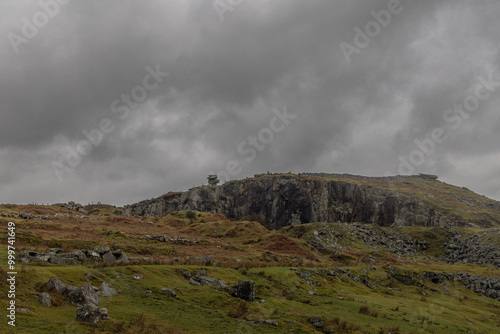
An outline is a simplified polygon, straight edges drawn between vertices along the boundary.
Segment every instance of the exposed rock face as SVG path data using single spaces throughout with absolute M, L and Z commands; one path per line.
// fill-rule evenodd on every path
M 208 186 L 194 188 L 186 192 L 169 194 L 162 197 L 137 203 L 125 207 L 125 213 L 132 215 L 155 215 L 162 216 L 174 211 L 185 210 L 196 210 L 224 214 L 229 218 L 240 219 L 247 217 L 261 221 L 270 228 L 277 229 L 285 226 L 316 222 L 356 222 L 375 223 L 382 226 L 444 226 L 452 223 L 456 225 L 466 225 L 466 222 L 454 222 L 433 207 L 415 198 L 392 190 L 339 181 L 327 181 L 283 175 L 279 177 L 262 177 L 239 181 L 227 182 L 221 186 Z
M 249 281 L 239 280 L 237 284 L 233 284 L 231 288 L 229 289 L 229 293 L 234 297 L 240 298 L 240 299 L 248 301 L 254 301 L 255 299 L 255 285 L 253 281 Z
M 493 265 L 500 268 L 500 247 L 488 243 L 487 239 L 493 239 L 500 240 L 500 229 L 491 229 L 467 238 L 462 238 L 459 232 L 455 229 L 450 229 L 449 235 L 450 241 L 446 246 L 446 252 L 442 259 L 444 261 L 451 264 L 458 263 L 472 263 Z

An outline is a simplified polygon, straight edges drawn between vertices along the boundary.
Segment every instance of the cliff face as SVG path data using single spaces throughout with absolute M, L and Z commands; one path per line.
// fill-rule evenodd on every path
M 410 226 L 417 225 L 424 226 L 467 225 L 467 222 L 459 222 L 446 216 L 431 205 L 403 193 L 364 184 L 323 179 L 281 175 L 281 176 L 264 177 L 228 182 L 221 186 L 209 186 L 194 188 L 186 192 L 165 195 L 156 199 L 144 201 L 125 207 L 125 212 L 130 215 L 155 215 L 162 216 L 173 211 L 186 210 L 193 210 L 224 214 L 229 218 L 259 220 L 269 228 L 278 229 L 285 226 L 316 222 L 356 222 L 375 223 L 382 226 Z

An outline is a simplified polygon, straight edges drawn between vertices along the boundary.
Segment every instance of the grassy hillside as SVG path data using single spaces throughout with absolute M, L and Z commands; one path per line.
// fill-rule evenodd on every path
M 228 221 L 224 216 L 197 212 L 178 212 L 162 217 L 127 217 L 111 215 L 112 208 L 100 207 L 90 216 L 56 207 L 16 206 L 0 206 L 0 213 L 28 212 L 51 215 L 49 219 L 24 219 L 9 217 L 1 218 L 0 287 L 6 291 L 6 225 L 8 221 L 16 222 L 16 252 L 25 249 L 49 252 L 50 247 L 60 247 L 69 252 L 82 248 L 90 249 L 98 245 L 122 250 L 130 257 L 150 257 L 155 260 L 146 264 L 110 265 L 86 263 L 79 265 L 58 265 L 47 263 L 17 263 L 17 308 L 30 309 L 29 313 L 18 312 L 15 330 L 3 322 L 0 326 L 2 333 L 271 333 L 321 333 L 330 330 L 334 333 L 492 333 L 500 330 L 500 302 L 474 293 L 457 280 L 437 284 L 427 281 L 412 285 L 393 279 L 389 274 L 395 270 L 410 276 L 426 271 L 453 273 L 466 272 L 488 277 L 500 277 L 499 268 L 469 264 L 449 265 L 436 260 L 445 235 L 441 229 L 406 228 L 401 231 L 427 241 L 430 247 L 420 255 L 402 256 L 388 251 L 383 247 L 373 247 L 347 233 L 332 223 L 330 227 L 339 234 L 339 250 L 334 254 L 319 250 L 307 240 L 322 224 L 294 227 L 272 233 L 254 221 Z M 119 293 L 114 297 L 102 297 L 98 307 L 107 307 L 110 318 L 92 325 L 75 320 L 76 307 L 60 296 L 53 297 L 54 306 L 43 307 L 37 299 L 42 284 L 52 277 L 57 277 L 67 284 L 80 286 L 89 282 L 83 276 L 92 272 L 91 285 L 98 286 L 105 280 Z M 231 296 L 226 292 L 213 287 L 191 285 L 182 274 L 187 271 L 194 273 L 203 268 L 207 274 L 230 283 L 240 280 L 253 280 L 256 287 L 256 301 L 247 302 Z M 192 262 L 188 257 L 213 255 L 211 266 L 201 266 Z M 156 241 L 144 236 L 166 235 L 170 242 Z M 318 317 L 324 327 L 316 327 L 309 321 L 311 317 Z M 170 288 L 177 292 L 177 297 L 169 297 L 161 288 Z M 348 274 L 330 275 L 331 271 L 341 266 Z M 276 319 L 278 326 L 254 322 Z M 462 229 L 463 236 L 479 231 Z M 8 302 L 3 297 L 0 307 L 5 310 Z M 144 279 L 135 279 L 133 274 L 142 274 Z M 356 277 L 369 281 L 370 287 Z M 293 228 L 303 228 L 299 235 Z

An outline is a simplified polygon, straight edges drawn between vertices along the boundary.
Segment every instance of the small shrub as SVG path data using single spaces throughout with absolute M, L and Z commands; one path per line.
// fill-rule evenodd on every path
M 378 317 L 378 312 L 376 311 L 370 311 L 369 307 L 365 305 L 364 305 L 360 307 L 359 312 L 360 314 L 369 315 L 376 318 Z
M 378 333 L 379 334 L 389 334 L 387 333 L 395 334 L 400 332 L 400 327 L 398 326 L 394 326 L 384 329 L 380 329 Z
M 295 298 L 294 294 L 289 290 L 291 289 L 286 288 L 281 291 L 281 296 L 286 299 L 289 300 L 294 300 Z
M 137 319 L 133 320 L 128 324 L 123 322 L 119 323 L 115 326 L 114 331 L 116 333 L 133 334 L 137 333 L 146 334 L 162 333 L 169 334 L 177 334 L 181 332 L 175 328 L 175 327 L 159 323 L 155 320 L 146 318 L 145 314 L 141 314 Z
M 352 333 L 356 333 L 361 329 L 360 326 L 353 324 L 339 318 L 340 317 L 336 317 L 327 322 L 331 330 L 335 333 L 346 333 L 344 334 Z
M 361 314 L 368 315 L 370 314 L 369 307 L 365 305 L 364 305 L 360 307 L 359 312 Z
M 193 220 L 197 219 L 196 218 L 196 213 L 194 211 L 188 210 L 190 211 L 187 211 L 185 215 L 186 217 L 187 218 Z
M 246 302 L 242 300 L 240 301 L 239 301 L 235 304 L 233 304 L 233 306 L 231 309 L 228 313 L 229 316 L 233 318 L 241 318 L 245 317 L 248 312 L 248 307 L 249 309 L 247 302 Z

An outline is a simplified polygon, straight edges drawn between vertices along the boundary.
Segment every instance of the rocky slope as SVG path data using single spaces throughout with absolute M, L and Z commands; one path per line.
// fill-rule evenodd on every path
M 465 238 L 455 229 L 450 229 L 448 238 L 451 241 L 446 244 L 446 252 L 442 258 L 443 261 L 453 264 L 456 263 L 471 263 L 493 265 L 500 268 L 500 229 L 492 229 L 481 232 Z
M 258 175 L 254 178 L 228 182 L 220 186 L 209 186 L 197 187 L 181 193 L 169 193 L 158 198 L 144 201 L 124 207 L 127 215 L 152 215 L 163 216 L 173 211 L 186 210 L 204 211 L 223 214 L 232 219 L 250 219 L 259 221 L 269 228 L 276 229 L 286 226 L 317 222 L 356 222 L 373 223 L 383 226 L 425 226 L 429 227 L 448 226 L 492 227 L 500 225 L 500 203 L 478 195 L 464 188 L 455 187 L 425 176 L 403 176 L 374 178 L 346 175 L 316 174 Z

